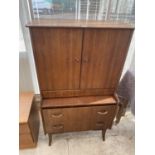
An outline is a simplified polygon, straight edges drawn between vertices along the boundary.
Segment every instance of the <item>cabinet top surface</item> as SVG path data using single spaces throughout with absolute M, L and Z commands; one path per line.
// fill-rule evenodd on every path
M 106 105 L 115 104 L 117 103 L 116 99 L 112 96 L 89 96 L 87 97 L 78 97 L 62 98 L 48 99 L 44 99 L 42 104 L 42 108 L 54 108 L 69 107 L 86 106 L 105 105 L 104 104 Z
M 19 96 L 19 123 L 26 123 L 28 120 L 30 112 L 33 99 L 34 94 L 30 92 L 31 93 L 20 93 Z
M 55 20 L 47 19 L 49 20 L 45 19 L 40 19 L 36 20 L 33 20 L 26 24 L 27 27 L 64 27 L 85 28 L 119 28 L 123 29 L 121 28 L 128 29 L 134 29 L 134 24 L 125 23 L 115 22 L 96 21 L 77 20 Z

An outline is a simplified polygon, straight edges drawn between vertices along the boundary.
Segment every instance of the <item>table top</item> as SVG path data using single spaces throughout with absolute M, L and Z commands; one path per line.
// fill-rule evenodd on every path
M 33 101 L 34 93 L 30 92 L 26 93 L 28 92 L 23 92 L 25 93 L 20 93 L 19 96 L 19 123 L 24 123 L 28 122 L 28 120 L 31 108 L 33 102 L 31 101 Z

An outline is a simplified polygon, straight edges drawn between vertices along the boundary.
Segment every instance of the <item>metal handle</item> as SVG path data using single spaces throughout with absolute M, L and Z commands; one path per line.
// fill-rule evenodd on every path
M 53 128 L 60 129 L 64 128 L 63 127 L 63 125 L 54 125 Z
M 62 114 L 52 114 L 52 117 L 57 118 L 62 117 L 64 115 Z
M 78 63 L 80 62 L 80 59 L 78 58 L 74 58 L 74 61 Z
M 105 115 L 108 114 L 108 111 L 104 110 L 105 111 L 102 111 L 96 112 L 101 115 Z

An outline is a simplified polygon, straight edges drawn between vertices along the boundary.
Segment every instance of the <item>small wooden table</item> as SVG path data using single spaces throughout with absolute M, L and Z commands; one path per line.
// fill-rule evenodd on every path
M 20 149 L 27 148 L 36 147 L 38 139 L 39 129 L 39 119 L 38 110 L 36 105 L 34 101 L 34 94 L 30 92 L 31 93 L 20 93 L 19 98 L 19 147 Z

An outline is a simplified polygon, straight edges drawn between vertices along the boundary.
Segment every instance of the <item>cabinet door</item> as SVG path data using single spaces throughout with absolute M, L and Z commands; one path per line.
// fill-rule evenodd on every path
M 123 66 L 125 60 L 129 45 L 132 32 L 132 30 L 126 29 L 86 29 L 84 33 L 83 51 L 82 56 L 82 63 L 81 84 L 81 89 L 98 88 L 104 89 L 109 88 L 115 88 L 119 80 Z
M 81 58 L 82 36 L 82 32 L 80 29 L 76 29 L 54 28 L 47 28 L 43 27 L 41 28 L 31 28 L 31 34 L 33 46 L 34 55 L 36 64 L 38 78 L 39 80 L 39 84 L 41 91 L 46 90 L 46 91 L 51 90 L 79 89 L 80 68 Z

